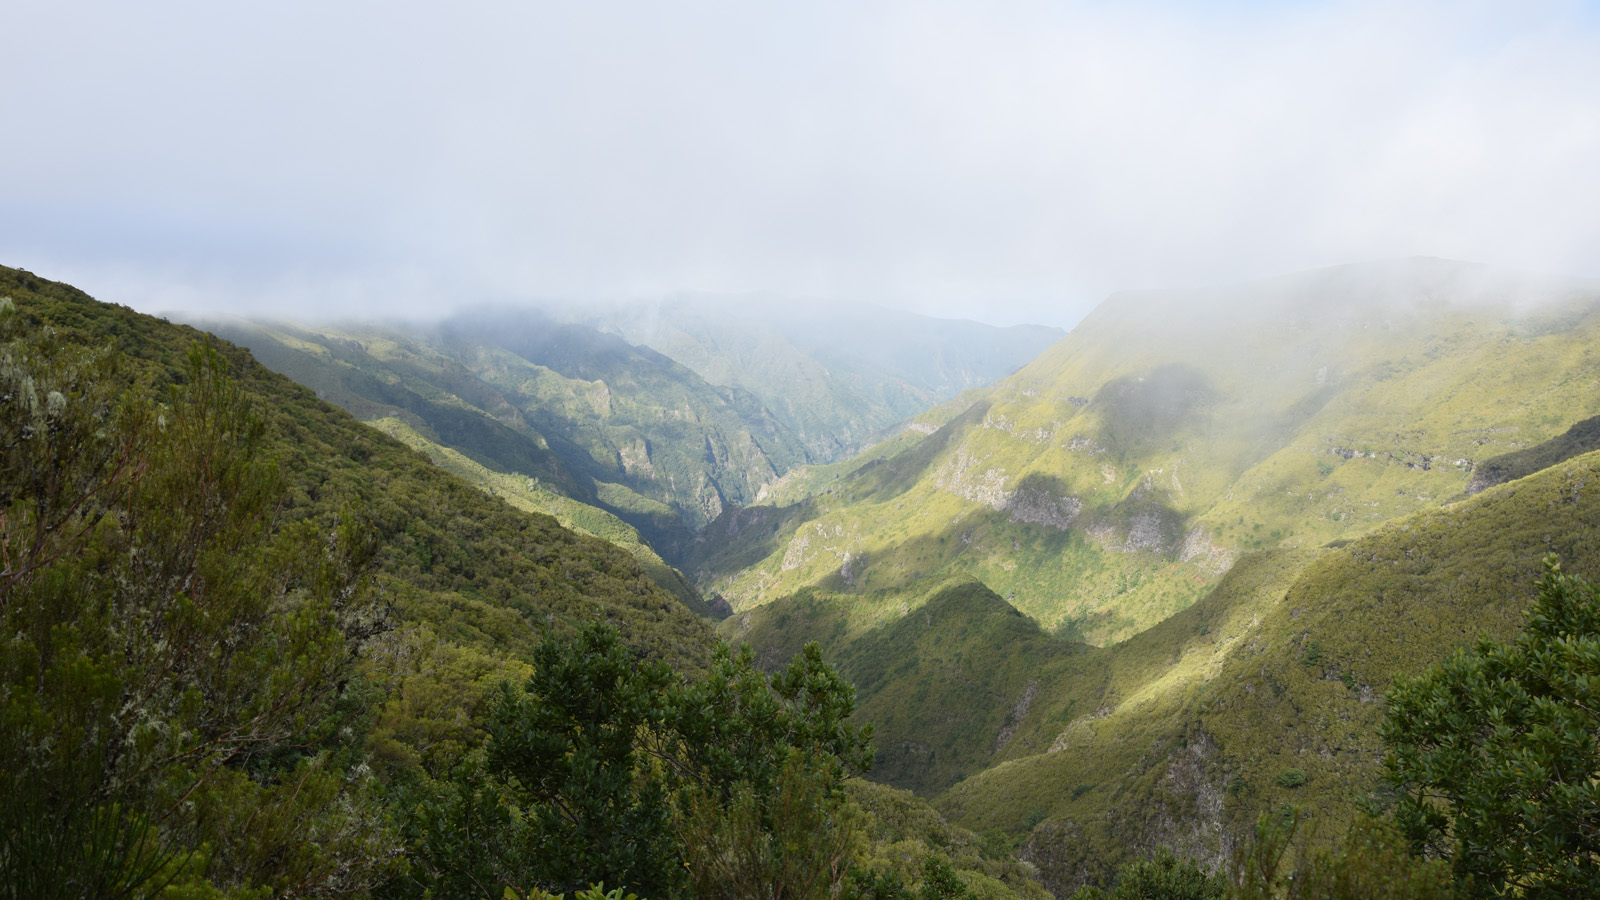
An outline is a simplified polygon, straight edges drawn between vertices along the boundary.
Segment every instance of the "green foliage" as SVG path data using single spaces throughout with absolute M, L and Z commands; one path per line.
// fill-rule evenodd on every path
M 1229 891 L 1226 880 L 1218 874 L 1207 873 L 1191 860 L 1179 858 L 1163 847 L 1152 858 L 1129 863 L 1119 871 L 1113 888 L 1108 891 L 1094 886 L 1082 887 L 1072 895 L 1073 900 L 1225 900 Z
M 487 768 L 507 789 L 522 814 L 528 882 L 559 891 L 574 890 L 607 877 L 654 896 L 665 896 L 673 881 L 667 795 L 659 779 L 638 777 L 640 734 L 666 727 L 665 692 L 674 676 L 662 663 L 641 664 L 621 645 L 616 631 L 596 622 L 581 627 L 572 640 L 546 640 L 534 651 L 534 671 L 520 693 L 506 685 L 490 717 Z
M 1007 742 L 999 739 L 1008 727 L 1015 730 L 1038 689 L 1085 650 L 1081 646 L 1048 634 L 982 585 L 968 580 L 927 586 L 926 594 L 889 594 L 865 597 L 811 591 L 759 607 L 724 624 L 722 632 L 751 646 L 763 660 L 788 660 L 806 642 L 827 643 L 827 657 L 857 689 L 862 699 L 859 719 L 871 722 L 880 739 L 873 777 L 886 783 L 932 793 L 991 763 Z
M 584 325 L 559 323 L 531 309 L 457 316 L 437 328 L 354 328 L 335 332 L 282 324 L 217 324 L 219 332 L 251 348 L 266 365 L 310 387 L 365 421 L 398 420 L 429 444 L 458 454 L 484 472 L 480 483 L 489 488 L 501 476 L 536 479 L 551 492 L 627 524 L 660 553 L 674 560 L 696 531 L 730 503 L 753 503 L 761 487 L 807 457 L 798 438 L 747 392 L 714 386 L 670 359 Z
M 949 861 L 941 855 L 931 854 L 924 858 L 921 873 L 921 887 L 915 891 L 909 890 L 895 871 L 877 872 L 859 868 L 852 872 L 850 888 L 852 900 L 977 900 L 976 895 L 959 876 Z
M 765 794 L 748 780 L 734 783 L 725 802 L 709 789 L 693 788 L 686 793 L 680 828 L 690 897 L 729 900 L 766 896 L 805 898 L 838 897 L 856 842 L 856 823 L 849 807 L 841 802 L 833 766 L 813 754 L 790 749 L 773 786 Z
M 1280 787 L 1287 789 L 1296 789 L 1304 786 L 1308 780 L 1304 771 L 1299 769 L 1289 769 L 1282 772 L 1277 778 L 1277 782 Z
M 1521 449 L 1485 460 L 1475 466 L 1472 479 L 1466 491 L 1474 493 L 1491 486 L 1522 478 L 1571 458 L 1600 449 L 1600 417 L 1591 417 L 1575 423 L 1564 433 L 1534 446 Z
M 1305 821 L 1299 810 L 1291 810 L 1287 817 L 1261 816 L 1250 839 L 1236 849 L 1231 862 L 1231 889 L 1228 895 L 1235 900 L 1450 900 L 1457 895 L 1447 867 L 1440 861 L 1423 861 L 1412 855 L 1409 843 L 1392 822 L 1364 815 L 1358 816 L 1338 843 L 1310 849 L 1296 846 L 1296 836 Z
M 1594 825 L 1600 810 L 1600 589 L 1579 577 L 1564 574 L 1553 557 L 1548 559 L 1526 630 L 1511 644 L 1487 640 L 1442 662 L 1419 678 L 1398 680 L 1389 693 L 1390 714 L 1382 729 L 1391 752 L 1386 760 L 1389 778 L 1402 793 L 1395 815 L 1415 846 L 1451 859 L 1457 877 L 1470 883 L 1473 896 L 1567 897 L 1600 893 L 1600 835 Z
M 1436 511 L 1401 519 L 1356 540 L 1317 552 L 1254 554 L 1241 559 L 1207 599 L 1120 645 L 1088 652 L 1082 663 L 1044 681 L 1013 739 L 1055 752 L 1003 753 L 1004 764 L 971 775 L 935 800 L 942 811 L 961 826 L 1013 834 L 1048 886 L 1066 895 L 1085 882 L 1109 883 L 1131 847 L 1169 845 L 1197 857 L 1221 857 L 1226 841 L 1241 842 L 1259 815 L 1292 801 L 1323 822 L 1351 821 L 1382 778 L 1384 694 L 1395 676 L 1415 677 L 1479 634 L 1509 641 L 1524 618 L 1545 553 L 1560 548 L 1571 569 L 1594 578 L 1600 553 L 1600 495 L 1592 490 L 1600 455 L 1589 454 Z M 1304 786 L 1286 789 L 1276 779 L 1290 768 L 1306 773 Z M 1331 847 L 1341 834 L 1327 827 L 1306 840 Z M 1310 640 L 1322 649 L 1315 667 L 1301 664 Z
M 656 897 L 739 894 L 754 885 L 784 885 L 788 896 L 829 896 L 845 875 L 854 847 L 854 827 L 841 784 L 846 772 L 870 764 L 867 732 L 849 724 L 854 692 L 811 649 L 770 679 L 755 668 L 752 655 L 722 647 L 704 678 L 681 682 L 664 665 L 642 662 L 622 644 L 615 628 L 590 622 L 570 634 L 552 633 L 533 652 L 533 673 L 521 688 L 503 687 L 489 720 L 484 761 L 467 760 L 448 782 L 415 787 L 417 812 L 406 825 L 414 865 L 396 894 L 430 896 L 576 889 L 606 879 Z
M 975 900 L 974 895 L 959 878 L 947 859 L 934 854 L 924 861 L 922 886 L 917 895 L 917 900 Z
M 387 417 L 369 420 L 368 424 L 428 456 L 436 465 L 478 486 L 491 495 L 520 510 L 551 515 L 567 529 L 603 539 L 628 551 L 652 581 L 679 599 L 686 607 L 700 615 L 710 616 L 714 614 L 706 602 L 682 574 L 667 564 L 649 545 L 636 529 L 606 510 L 580 502 L 553 490 L 551 484 L 521 475 L 496 472 L 457 451 L 429 440 L 399 418 Z
M 483 743 L 494 684 L 529 674 L 528 656 L 540 629 L 603 616 L 641 656 L 703 672 L 713 644 L 708 630 L 612 546 L 508 508 L 317 400 L 224 342 L 193 351 L 203 334 L 88 299 L 71 288 L 0 266 L 0 293 L 13 301 L 0 317 L 0 452 L 7 454 L 0 472 L 0 594 L 0 786 L 1 896 L 142 896 L 161 888 L 173 899 L 363 893 L 386 876 L 403 847 L 389 824 L 396 810 L 420 806 Z
M 950 822 L 912 793 L 854 778 L 846 783 L 851 804 L 860 810 L 864 840 L 857 859 L 854 881 L 869 897 L 874 889 L 888 897 L 901 888 L 909 890 L 924 879 L 930 860 L 942 860 L 958 873 L 963 883 L 981 900 L 1013 900 L 1020 897 L 1041 900 L 1050 896 L 1036 880 L 1031 867 L 1015 858 L 1011 842 L 993 835 L 983 838 Z
M 366 532 L 351 516 L 326 535 L 299 526 L 273 527 L 283 482 L 261 454 L 262 422 L 213 347 L 192 349 L 184 383 L 157 414 L 120 386 L 112 353 L 74 348 L 47 329 L 33 329 L 10 308 L 0 309 L 0 427 L 10 464 L 3 468 L 0 603 L 0 777 L 0 883 L 15 896 L 137 896 L 203 879 L 225 888 L 268 887 L 283 897 L 365 885 L 391 860 L 368 778 L 351 766 L 360 738 L 347 732 L 364 686 L 355 665 L 357 650 L 385 627 L 366 577 L 374 548 Z M 317 842 L 274 825 L 319 817 Z M 239 810 L 249 810 L 250 833 L 237 829 Z
M 804 442 L 814 461 L 840 460 L 887 429 L 968 388 L 1007 375 L 1061 337 L 1060 330 L 1036 326 L 998 328 L 974 322 L 932 318 L 856 304 L 831 306 L 808 300 L 800 311 L 778 305 L 681 298 L 668 301 L 583 311 L 583 319 L 672 358 L 717 386 L 736 386 L 755 395 Z

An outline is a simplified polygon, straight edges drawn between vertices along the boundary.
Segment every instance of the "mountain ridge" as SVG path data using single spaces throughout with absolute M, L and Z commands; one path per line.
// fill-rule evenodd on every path
M 1600 290 L 1585 283 L 1528 283 L 1489 269 L 1433 260 L 1404 260 L 1373 266 L 1337 267 L 1233 288 L 1115 295 L 1029 366 L 977 393 L 972 406 L 933 432 L 762 518 L 782 525 L 759 538 L 772 548 L 752 565 L 755 551 L 720 545 L 723 558 L 744 560 L 737 569 L 705 558 L 688 565 L 703 591 L 721 593 L 738 609 L 840 576 L 847 557 L 857 591 L 888 590 L 936 573 L 977 576 L 1051 629 L 1101 642 L 1123 639 L 1195 601 L 1241 553 L 1270 546 L 1309 547 L 1350 536 L 1463 492 L 1475 460 L 1540 442 L 1600 408 L 1600 364 L 1589 350 L 1600 333 Z

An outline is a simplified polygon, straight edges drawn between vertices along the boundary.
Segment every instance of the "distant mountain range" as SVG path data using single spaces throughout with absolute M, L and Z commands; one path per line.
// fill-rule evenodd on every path
M 715 386 L 743 388 L 756 396 L 804 442 L 810 463 L 830 463 L 843 459 L 882 437 L 884 430 L 964 392 L 1010 374 L 1065 335 L 1060 329 L 1034 325 L 997 328 L 970 321 L 933 318 L 870 306 L 767 296 L 740 298 L 689 298 L 558 311 L 566 319 L 580 321 L 658 351 L 690 369 Z
M 833 307 L 806 316 L 727 307 L 725 320 L 703 304 L 666 304 L 652 312 L 653 331 L 678 337 L 659 342 L 718 378 L 712 381 L 668 355 L 583 323 L 564 321 L 535 309 L 478 310 L 426 325 L 348 323 L 337 326 L 235 320 L 197 323 L 250 349 L 264 363 L 505 497 L 631 547 L 662 584 L 687 597 L 693 590 L 662 561 L 679 562 L 696 533 L 727 508 L 753 504 L 786 473 L 807 462 L 824 462 L 966 387 L 1015 370 L 1060 334 L 1046 328 L 1000 328 L 881 310 Z M 634 336 L 644 319 L 618 310 L 606 324 Z M 838 332 L 837 346 L 823 346 L 828 332 Z

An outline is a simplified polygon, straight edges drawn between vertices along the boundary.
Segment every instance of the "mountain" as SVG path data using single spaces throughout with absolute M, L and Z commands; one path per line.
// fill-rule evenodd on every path
M 651 581 L 627 552 L 501 502 L 210 335 L 94 300 L 70 287 L 0 266 L 0 412 L 5 434 L 0 622 L 7 637 L 0 658 L 0 858 L 1 882 L 25 895 L 125 895 L 263 896 L 362 895 L 398 874 L 399 818 L 431 778 L 447 778 L 483 744 L 491 702 L 502 684 L 525 680 L 541 638 L 596 619 L 611 624 L 632 653 L 689 674 L 709 670 L 715 639 L 705 621 Z
M 9 799 L 0 834 L 8 884 L 55 889 L 60 877 L 137 892 L 157 879 L 162 895 L 409 896 L 416 890 L 417 827 L 469 859 L 499 852 L 480 832 L 451 832 L 458 787 L 481 779 L 488 713 L 494 697 L 527 679 L 540 640 L 595 618 L 613 625 L 638 660 L 668 662 L 679 678 L 705 674 L 713 663 L 713 636 L 706 623 L 651 580 L 627 552 L 526 510 L 533 490 L 418 436 L 397 418 L 378 423 L 442 456 L 450 471 L 264 367 L 237 344 L 109 304 L 22 270 L 0 267 L 0 406 L 7 435 L 37 438 L 29 410 L 87 426 L 49 439 L 81 455 L 57 458 L 50 470 L 72 480 L 104 463 L 111 470 L 63 520 L 79 554 L 48 552 L 41 566 L 13 566 L 35 523 L 41 489 L 9 466 L 29 449 L 8 442 L 0 616 L 11 636 L 0 659 L 0 778 Z M 915 886 L 936 870 L 993 899 L 1048 896 L 1009 850 L 950 823 L 916 796 L 855 780 L 845 785 L 859 836 L 850 857 L 868 872 Z M 259 487 L 266 514 L 240 521 L 260 542 L 206 548 L 194 569 L 165 571 L 164 548 L 202 538 L 159 526 L 193 512 L 213 522 Z M 132 629 L 192 643 L 208 629 L 221 631 L 151 672 L 139 666 L 170 652 L 164 639 L 123 654 Z M 225 690 L 243 698 L 246 731 L 230 731 L 215 686 L 195 673 L 219 658 Z M 252 481 L 230 466 L 213 494 L 207 465 L 254 441 Z M 104 441 L 116 433 L 132 457 L 93 457 L 72 441 Z M 118 755 L 167 748 L 169 740 L 186 749 L 175 756 L 116 767 Z M 173 469 L 173 447 L 204 441 L 200 468 Z M 153 565 L 178 588 L 146 592 L 128 576 L 148 576 Z M 354 581 L 340 581 L 346 548 L 369 560 Z M 190 404 L 196 391 L 230 411 L 213 420 Z M 192 507 L 169 512 L 141 493 L 145 486 Z M 259 734 L 262 717 L 288 716 L 282 734 Z M 255 618 L 232 621 L 229 602 L 241 603 Z M 123 479 L 139 487 L 123 496 L 109 493 Z M 131 752 L 114 738 L 122 732 L 139 737 Z M 155 820 L 139 810 L 148 800 L 164 813 Z M 153 510 L 156 530 L 139 524 Z
M 1568 572 L 1600 577 L 1600 453 L 1586 453 L 1456 503 L 1397 518 L 1361 538 L 1320 547 L 1247 551 L 1207 595 L 1190 607 L 1114 646 L 1097 648 L 1048 634 L 980 583 L 957 580 L 918 592 L 854 594 L 809 590 L 750 609 L 722 623 L 724 632 L 753 645 L 766 666 L 780 666 L 805 640 L 819 640 L 860 691 L 862 715 L 875 721 L 879 778 L 924 793 L 954 822 L 977 832 L 1010 834 L 1058 897 L 1088 883 L 1107 884 L 1122 863 L 1165 847 L 1216 865 L 1249 836 L 1258 815 L 1294 803 L 1319 823 L 1323 840 L 1337 838 L 1362 799 L 1379 791 L 1383 694 L 1396 676 L 1413 676 L 1481 636 L 1507 639 L 1522 626 L 1544 554 L 1559 553 Z
M 1600 288 L 1441 260 L 1412 259 L 1318 270 L 1245 285 L 1196 291 L 1113 295 L 1061 341 L 1023 369 L 919 419 L 889 452 L 877 452 L 809 485 L 811 492 L 784 505 L 728 510 L 703 534 L 685 568 L 701 587 L 745 610 L 809 587 L 854 594 L 906 591 L 928 578 L 975 577 L 1048 630 L 1100 644 L 1128 639 L 1204 597 L 1243 554 L 1262 549 L 1309 550 L 1463 494 L 1478 463 L 1546 441 L 1600 409 Z
M 498 633 L 505 650 L 524 643 L 537 633 L 536 623 L 551 615 L 587 617 L 599 611 L 622 626 L 643 652 L 693 670 L 703 664 L 712 638 L 701 619 L 647 579 L 634 559 L 608 542 L 573 533 L 548 516 L 518 511 L 436 466 L 423 456 L 315 397 L 311 391 L 261 365 L 244 350 L 198 330 L 97 301 L 70 286 L 42 279 L 24 270 L 0 267 L 0 296 L 9 297 L 27 319 L 49 327 L 69 343 L 108 347 L 137 364 L 130 377 L 163 384 L 183 381 L 183 362 L 190 347 L 212 341 L 227 360 L 230 373 L 266 420 L 267 448 L 291 483 L 281 515 L 286 522 L 325 520 L 351 505 L 373 525 L 379 541 L 376 576 L 407 615 L 444 617 L 430 626 L 473 642 Z
M 812 464 L 837 462 L 877 440 L 891 427 L 967 390 L 1009 375 L 1064 335 L 1059 329 L 1032 325 L 997 327 L 966 320 L 942 319 L 867 305 L 766 297 L 683 297 L 663 301 L 552 310 L 558 315 L 621 335 L 630 343 L 650 347 L 696 372 L 711 384 L 750 392 L 803 441 Z
M 753 503 L 761 487 L 806 458 L 801 444 L 752 397 L 736 389 L 716 388 L 660 354 L 579 325 L 563 324 L 530 310 L 464 314 L 431 326 L 353 326 L 314 328 L 284 323 L 224 322 L 207 326 L 251 349 L 259 358 L 367 422 L 380 422 L 441 459 L 446 449 L 497 475 L 521 483 L 537 507 L 568 516 L 575 507 L 536 499 L 557 496 L 595 510 L 586 516 L 636 547 L 646 545 L 669 558 L 728 503 Z
M 803 464 L 830 459 L 969 386 L 1008 373 L 1060 334 L 1050 328 L 1003 328 L 844 305 L 765 314 L 738 304 L 677 301 L 622 309 L 592 321 L 562 321 L 539 309 L 483 309 L 427 325 L 349 323 L 335 327 L 238 320 L 198 323 L 251 349 L 262 361 L 498 495 L 629 548 L 658 583 L 700 609 L 698 593 L 671 565 L 682 560 L 694 535 L 728 506 L 748 506 L 810 469 Z

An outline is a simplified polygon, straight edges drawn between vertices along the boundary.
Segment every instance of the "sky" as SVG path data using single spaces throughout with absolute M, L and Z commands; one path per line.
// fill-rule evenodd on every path
M 1113 290 L 1222 284 L 1352 261 L 1426 254 L 1592 278 L 1600 270 L 1600 2 L 984 2 L 424 2 L 343 0 L 248 3 L 7 1 L 0 87 L 0 260 L 148 312 L 420 315 L 474 303 L 615 301 L 712 294 L 865 302 L 981 321 L 1069 326 Z

